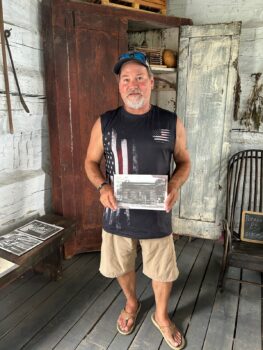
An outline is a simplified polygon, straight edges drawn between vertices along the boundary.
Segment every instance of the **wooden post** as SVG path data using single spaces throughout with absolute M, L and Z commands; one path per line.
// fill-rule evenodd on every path
M 9 85 L 8 72 L 6 54 L 5 47 L 5 43 L 4 26 L 3 13 L 2 0 L 0 0 L 0 27 L 1 43 L 2 49 L 3 65 L 4 79 L 5 81 L 6 95 L 8 112 L 9 128 L 11 134 L 15 133 L 14 132 L 13 126 L 12 115 L 11 103 Z

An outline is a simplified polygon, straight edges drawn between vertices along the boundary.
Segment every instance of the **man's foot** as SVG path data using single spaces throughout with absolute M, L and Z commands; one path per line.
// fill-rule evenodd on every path
M 135 306 L 126 305 L 125 309 L 122 310 L 118 319 L 117 324 L 117 329 L 121 334 L 126 335 L 130 334 L 132 333 L 134 329 L 136 324 L 136 320 L 141 307 L 141 303 L 137 302 L 137 305 Z
M 167 320 L 161 325 L 157 322 L 155 318 L 155 314 L 152 314 L 151 318 L 153 323 L 158 329 L 160 331 L 166 342 L 169 346 L 170 348 L 176 350 L 180 350 L 184 348 L 185 344 L 185 340 L 183 336 L 174 324 L 169 320 Z

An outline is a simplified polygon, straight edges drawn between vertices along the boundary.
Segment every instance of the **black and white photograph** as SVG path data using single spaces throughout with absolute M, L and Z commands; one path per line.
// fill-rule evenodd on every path
M 165 210 L 165 206 L 164 203 L 167 195 L 167 191 L 168 175 L 133 175 L 125 174 L 123 175 L 114 175 L 114 192 L 119 208 L 134 209 L 162 210 Z
M 15 230 L 11 232 L 2 236 L 0 236 L 0 249 L 2 249 L 18 256 L 19 256 L 34 248 L 36 246 L 42 243 L 42 241 L 36 238 L 22 232 L 17 231 L 19 230 Z
M 28 234 L 37 238 L 41 240 L 45 240 L 52 236 L 63 229 L 63 227 L 61 227 L 43 222 L 38 220 L 34 220 L 23 226 L 18 229 L 21 232 Z

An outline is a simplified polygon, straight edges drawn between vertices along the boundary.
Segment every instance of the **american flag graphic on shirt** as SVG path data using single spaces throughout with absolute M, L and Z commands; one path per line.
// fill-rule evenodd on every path
M 155 129 L 154 131 L 153 129 L 152 135 L 153 139 L 158 142 L 169 142 L 170 140 L 170 130 L 168 129 Z
M 114 174 L 128 174 L 132 170 L 137 172 L 138 168 L 138 159 L 135 146 L 133 145 L 128 145 L 131 149 L 130 160 L 128 156 L 128 148 L 127 139 L 119 139 L 116 132 L 113 128 L 112 131 L 108 131 L 104 136 L 104 150 L 106 165 L 106 170 L 107 176 L 112 184 L 114 179 Z M 115 220 L 118 228 L 122 227 L 121 226 L 118 218 L 120 213 L 120 209 L 113 211 L 106 207 L 104 214 L 110 224 Z M 125 209 L 124 211 L 126 219 L 126 223 L 130 223 L 130 214 L 129 209 Z
M 127 139 L 119 139 L 116 132 L 113 128 L 111 132 L 107 132 L 104 136 L 104 149 L 106 164 L 106 171 L 111 180 L 114 174 L 127 174 L 132 171 L 136 173 L 138 169 L 138 159 L 135 146 L 127 143 Z M 132 148 L 129 151 L 128 148 Z

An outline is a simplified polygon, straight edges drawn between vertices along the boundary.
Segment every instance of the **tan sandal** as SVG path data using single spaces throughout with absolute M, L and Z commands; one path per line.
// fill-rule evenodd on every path
M 122 318 L 126 321 L 126 326 L 128 322 L 131 318 L 133 320 L 133 324 L 131 326 L 130 330 L 126 331 L 122 330 L 120 327 L 117 320 L 117 329 L 120 334 L 124 335 L 128 335 L 132 333 L 136 325 L 136 320 L 138 315 L 141 308 L 141 303 L 139 303 L 138 306 L 136 313 L 129 313 L 124 309 L 122 309 L 121 314 Z
M 151 316 L 151 319 L 153 323 L 161 333 L 169 347 L 174 350 L 180 350 L 184 348 L 185 346 L 185 339 L 182 334 L 175 325 L 175 324 L 171 322 L 172 323 L 168 326 L 161 326 L 155 321 L 154 312 Z M 179 332 L 181 336 L 181 344 L 177 346 L 172 345 L 167 337 L 165 330 L 169 329 L 171 335 L 175 333 L 175 332 Z

